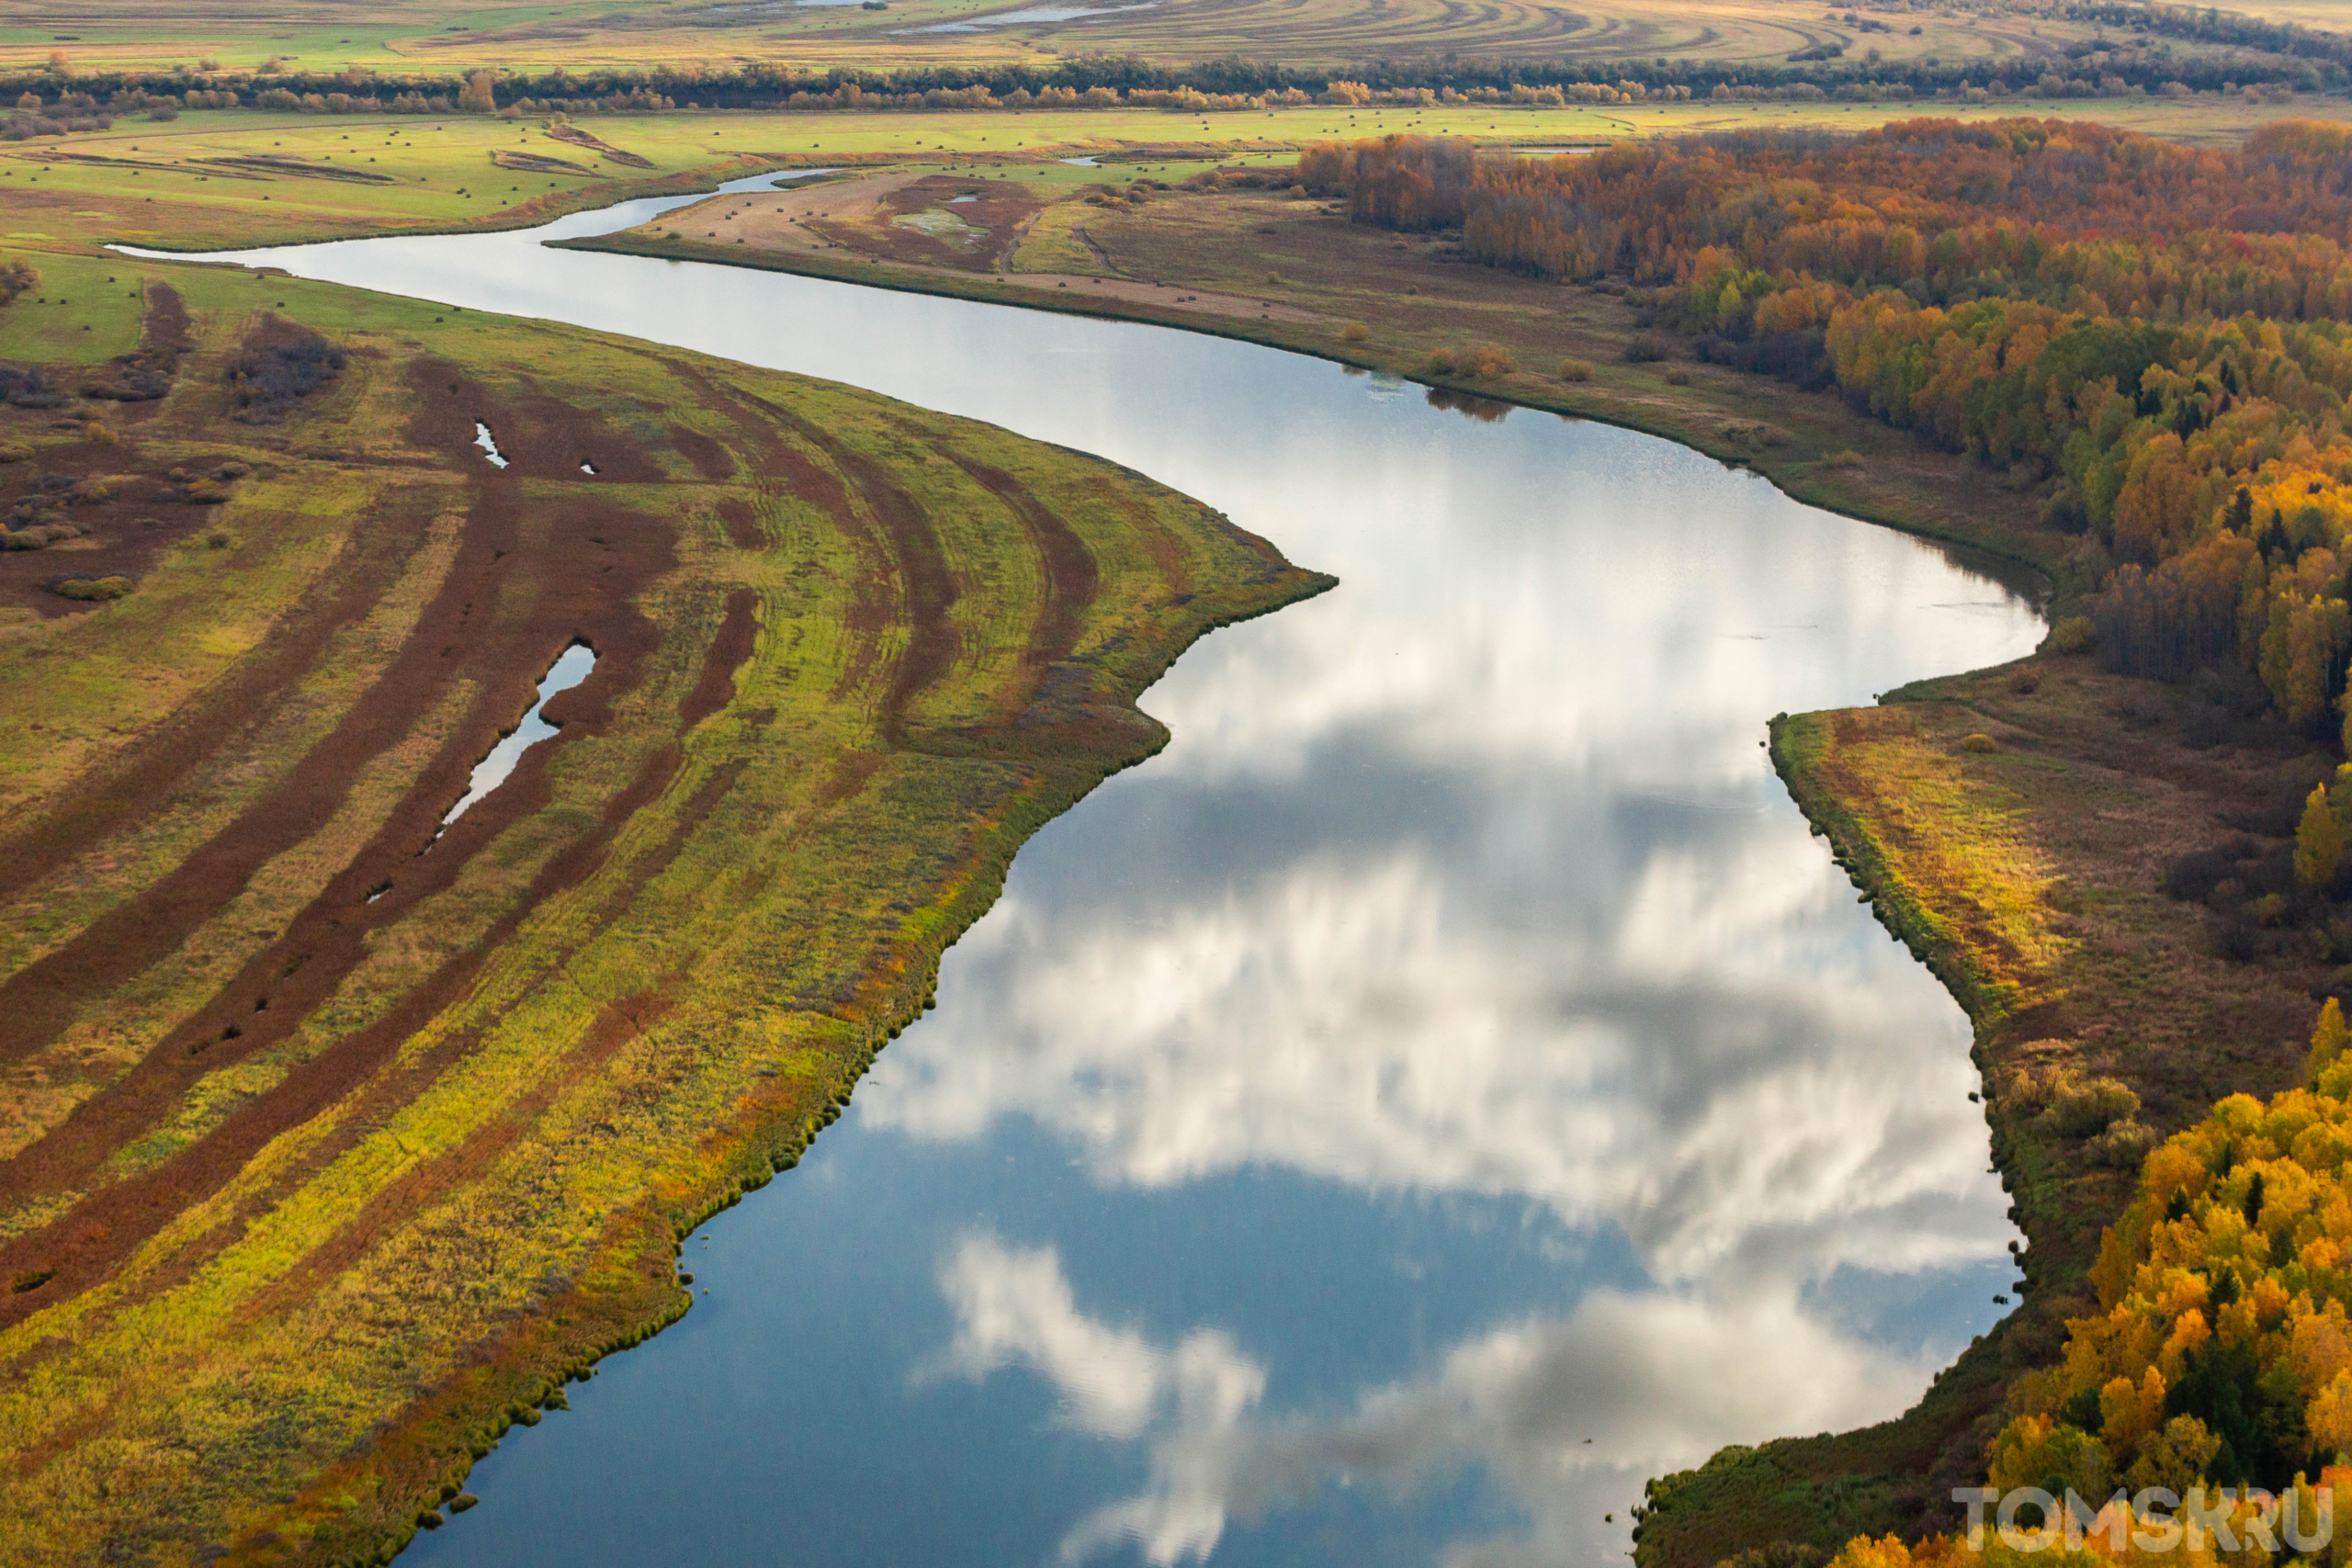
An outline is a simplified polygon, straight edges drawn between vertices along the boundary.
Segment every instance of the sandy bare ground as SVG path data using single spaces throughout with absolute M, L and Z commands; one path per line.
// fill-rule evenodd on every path
M 922 274 L 969 276 L 969 270 L 921 263 L 881 253 L 860 237 L 860 229 L 886 229 L 893 211 L 889 197 L 926 175 L 911 172 L 890 172 L 798 188 L 722 196 L 666 215 L 631 232 L 656 239 L 670 233 L 703 244 L 733 243 L 752 256 L 843 255 Z M 1295 306 L 1237 294 L 1211 292 L 1137 279 L 999 269 L 994 274 L 1001 282 L 1043 291 L 1066 290 L 1211 317 L 1308 322 L 1329 319 Z

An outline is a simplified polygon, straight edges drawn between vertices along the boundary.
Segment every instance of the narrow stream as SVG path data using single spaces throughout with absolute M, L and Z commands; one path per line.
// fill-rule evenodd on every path
M 1102 455 L 1195 495 L 1342 582 L 1338 592 L 1205 639 L 1145 698 L 1175 741 L 1046 829 L 1017 859 L 1001 901 L 946 958 L 936 1011 L 905 1032 L 799 1169 L 707 1225 L 687 1247 L 697 1305 L 683 1323 L 571 1391 L 573 1409 L 509 1438 L 473 1472 L 481 1504 L 416 1543 L 417 1562 L 586 1567 L 663 1562 L 889 1568 L 910 1563 L 1590 1564 L 1621 1559 L 1644 1479 L 1733 1442 L 1850 1427 L 1897 1414 L 1999 1308 L 2015 1275 L 1960 1010 L 1871 919 L 1772 776 L 1760 743 L 1770 713 L 1864 702 L 1899 682 L 2020 656 L 2041 629 L 2027 594 L 1928 545 L 1795 503 L 1761 480 L 1660 440 L 1524 412 L 1476 422 L 1429 405 L 1417 388 L 1227 340 L 685 263 L 546 251 L 536 241 L 640 221 L 671 203 L 647 202 L 523 234 L 354 242 L 248 255 L 295 273 L 599 328 L 845 381 Z

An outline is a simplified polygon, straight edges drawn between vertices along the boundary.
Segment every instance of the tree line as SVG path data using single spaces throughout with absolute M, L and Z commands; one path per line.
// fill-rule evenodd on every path
M 2307 730 L 2352 731 L 2344 699 L 2352 645 L 2352 439 L 2346 431 L 2352 370 L 2352 129 L 2316 121 L 2277 121 L 2234 150 L 2192 149 L 2105 127 L 2027 118 L 1973 124 L 1923 118 L 1850 137 L 1785 131 L 1620 144 L 1586 157 L 1480 162 L 1466 146 L 1401 137 L 1309 147 L 1299 166 L 1309 187 L 1345 191 L 1355 220 L 1399 229 L 1458 227 L 1467 251 L 1488 265 L 1570 279 L 1616 276 L 1645 288 L 1658 324 L 1689 333 L 1705 356 L 1822 380 L 1880 418 L 2041 490 L 2048 522 L 2081 536 L 2076 564 L 2102 586 L 2093 619 L 2109 667 L 2173 681 L 2233 659 L 2258 676 L 2279 714 Z
M 745 109 L 911 107 L 985 107 L 1062 94 L 1186 94 L 1238 100 L 1296 93 L 1317 99 L 1351 85 L 1370 101 L 1527 101 L 1513 93 L 1549 89 L 1573 98 L 1598 89 L 1650 96 L 1903 97 L 1971 94 L 2081 96 L 2163 90 L 2216 92 L 2258 85 L 2313 91 L 2352 85 L 2352 53 L 2306 50 L 2234 53 L 2102 40 L 2075 48 L 2059 61 L 1826 59 L 1779 64 L 1666 60 L 1589 62 L 1568 56 L 1466 61 L 1440 58 L 1370 62 L 1338 69 L 1298 68 L 1235 57 L 1171 66 L 1107 54 L 1075 57 L 1052 64 L 809 71 L 778 63 L 488 73 L 489 107 L 585 111 L 671 107 Z M 153 71 L 78 70 L 61 50 L 47 69 L 0 73 L 0 97 L 35 112 L 71 95 L 140 99 L 204 96 L 198 107 L 283 107 L 288 94 L 301 107 L 337 95 L 357 111 L 464 112 L 478 106 L 461 101 L 477 73 L 378 73 L 367 69 L 223 71 L 209 62 Z M 959 96 L 961 101 L 932 102 L 933 95 Z

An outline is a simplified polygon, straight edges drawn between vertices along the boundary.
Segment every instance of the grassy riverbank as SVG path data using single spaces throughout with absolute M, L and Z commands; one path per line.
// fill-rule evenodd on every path
M 2068 1322 L 2098 1306 L 2087 1278 L 2108 1225 L 2133 1195 L 2140 1156 L 2155 1139 L 2189 1126 L 2232 1092 L 2265 1096 L 2299 1082 L 2320 988 L 2341 979 L 2301 944 L 2279 942 L 2236 959 L 2217 949 L 2198 909 L 2165 896 L 2165 872 L 2183 857 L 2240 834 L 2278 852 L 2292 840 L 2294 807 L 2335 760 L 2272 721 L 2222 722 L 2184 691 L 2099 673 L 2087 655 L 2045 651 L 2018 664 L 1912 685 L 1871 708 L 1777 717 L 1770 729 L 1775 767 L 1887 926 L 1937 973 L 1971 1014 L 1997 1163 L 2026 1238 L 2021 1303 L 1899 1421 L 1841 1438 L 1799 1438 L 1722 1453 L 1703 1468 L 1654 1482 L 1636 1551 L 1643 1564 L 1705 1564 L 1778 1539 L 1827 1554 L 1854 1534 L 1945 1529 L 1951 1487 L 1981 1483 L 1986 1443 L 2007 1418 L 2002 1397 L 2012 1378 L 2057 1359 Z
M 1325 586 L 1195 503 L 1112 466 L 866 394 L 598 336 L 292 280 L 59 251 L 7 251 L 40 274 L 0 315 L 0 356 L 40 372 L 0 413 L 0 501 L 13 514 L 0 566 L 0 1429 L 16 1461 L 0 1483 L 0 1556 L 12 1562 L 382 1560 L 455 1494 L 471 1460 L 606 1353 L 687 1310 L 674 1248 L 695 1219 L 790 1166 L 899 1025 L 925 1005 L 941 950 L 990 903 L 1019 842 L 1101 779 L 1165 740 L 1131 701 L 1194 637 Z M 553 659 L 578 639 L 599 657 L 512 777 L 437 838 L 436 822 Z M 510 463 L 496 469 L 474 444 L 481 421 Z

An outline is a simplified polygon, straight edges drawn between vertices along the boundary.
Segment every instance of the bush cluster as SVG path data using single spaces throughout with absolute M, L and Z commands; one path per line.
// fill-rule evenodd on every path
M 266 345 L 249 349 L 230 367 L 225 377 L 232 387 L 236 420 L 259 425 L 277 422 L 300 400 L 328 384 L 346 367 L 346 355 L 320 334 L 304 327 L 287 325 Z

